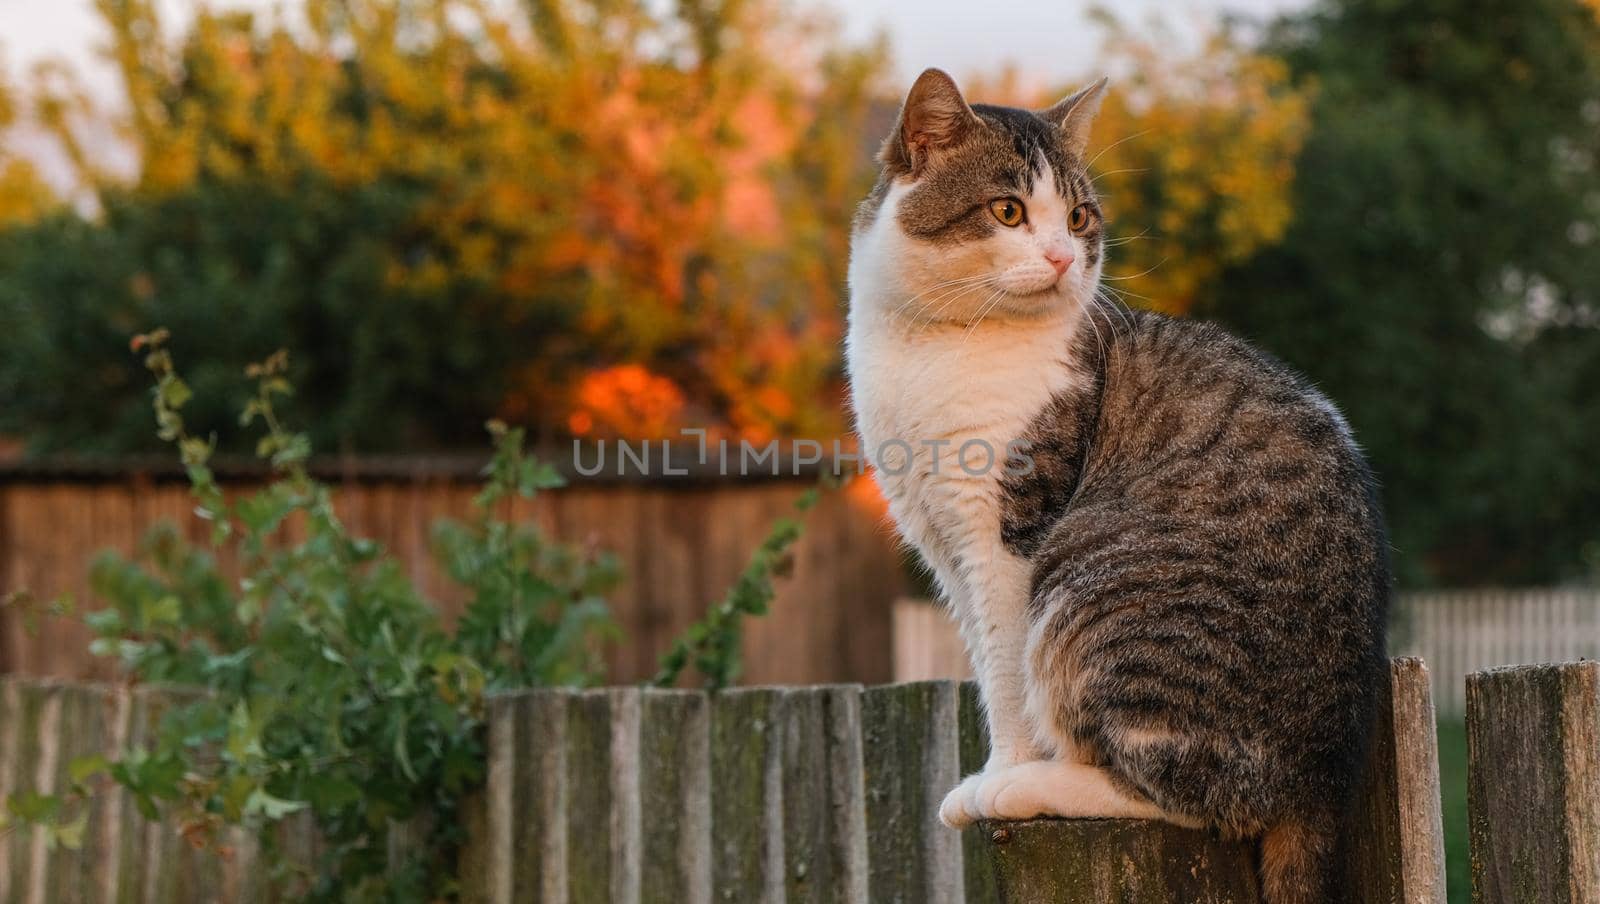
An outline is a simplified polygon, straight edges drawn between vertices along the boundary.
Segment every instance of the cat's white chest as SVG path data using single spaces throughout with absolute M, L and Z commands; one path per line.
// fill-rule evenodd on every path
M 957 328 L 910 330 L 891 322 L 856 317 L 851 324 L 847 356 L 858 431 L 899 529 L 927 558 L 948 593 L 959 595 L 965 577 L 1020 567 L 1000 541 L 1001 483 L 1009 469 L 1027 467 L 1026 428 L 1057 393 L 1071 388 L 1078 376 L 1069 363 L 1070 323 L 988 324 L 970 332 Z

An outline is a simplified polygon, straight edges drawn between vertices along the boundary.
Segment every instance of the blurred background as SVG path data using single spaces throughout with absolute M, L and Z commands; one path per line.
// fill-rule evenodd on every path
M 249 397 L 243 366 L 286 347 L 297 392 L 283 413 L 310 434 L 349 523 L 395 550 L 428 585 L 427 524 L 467 508 L 489 417 L 522 426 L 557 465 L 570 467 L 572 439 L 658 439 L 701 427 L 713 438 L 849 440 L 840 355 L 849 218 L 874 177 L 873 157 L 915 72 L 934 64 L 955 73 L 971 100 L 1040 105 L 1105 72 L 1114 88 L 1094 131 L 1095 172 L 1111 218 L 1110 283 L 1133 305 L 1221 321 L 1304 371 L 1342 406 L 1383 481 L 1401 592 L 1394 647 L 1427 655 L 1435 671 L 1454 894 L 1465 894 L 1460 676 L 1481 665 L 1600 655 L 1600 161 L 1600 5 L 1590 0 L 1196 0 L 1182 5 L 880 0 L 849 5 L 771 0 L 304 0 L 200 4 L 170 0 L 0 1 L 0 590 L 89 593 L 83 563 L 96 547 L 126 548 L 164 517 L 203 537 L 151 424 L 146 373 L 128 346 L 132 333 L 161 324 L 195 394 L 184 414 L 197 434 L 216 433 L 224 484 L 249 488 L 263 479 L 233 414 Z M 617 681 L 648 676 L 662 647 L 736 576 L 757 535 L 812 478 L 582 480 L 524 513 L 564 538 L 617 551 L 626 580 L 611 602 L 626 639 L 608 655 Z M 961 669 L 926 608 L 894 601 L 922 593 L 921 578 L 893 547 L 870 479 L 820 503 L 772 614 L 744 637 L 749 681 L 887 680 Z M 99 676 L 78 625 L 47 625 L 33 638 L 0 615 L 0 671 Z

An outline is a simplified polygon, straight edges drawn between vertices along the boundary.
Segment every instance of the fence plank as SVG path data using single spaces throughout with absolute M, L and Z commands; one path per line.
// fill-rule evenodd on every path
M 75 759 L 94 754 L 103 754 L 109 746 L 107 719 L 110 693 L 106 688 L 94 686 L 69 686 L 62 689 L 62 696 L 53 787 L 59 792 L 70 786 L 70 766 Z M 98 830 L 105 808 L 104 800 L 92 796 L 84 805 L 85 830 L 80 848 L 75 851 L 58 848 L 52 861 L 44 900 L 66 904 L 85 904 L 99 899 L 95 870 L 104 860 L 103 833 Z
M 489 760 L 486 795 L 489 802 L 484 897 L 494 904 L 561 904 L 567 900 L 566 854 L 567 798 L 566 741 L 569 695 L 559 691 L 542 690 L 493 695 L 489 701 Z
M 18 790 L 17 776 L 21 745 L 25 736 L 22 720 L 20 683 L 14 680 L 0 680 L 0 807 Z M 0 835 L 0 904 L 9 904 L 13 899 L 13 888 L 16 883 L 13 845 L 21 832 L 14 830 L 10 835 Z
M 619 904 L 635 904 L 639 894 L 639 842 L 640 822 L 638 785 L 639 692 L 635 687 L 578 692 L 569 700 L 566 745 L 568 796 L 567 825 L 568 900 L 575 902 L 610 901 Z
M 1467 684 L 1469 783 L 1468 803 L 1474 900 L 1478 904 L 1595 904 L 1600 901 L 1600 662 L 1492 669 L 1471 674 Z
M 782 902 L 784 862 L 781 802 L 781 744 L 775 728 L 782 709 L 781 692 L 767 687 L 721 692 L 713 697 L 712 742 L 712 805 L 714 894 L 717 900 L 735 902 Z
M 989 835 L 997 868 L 999 899 L 1004 904 L 1170 904 L 1174 902 L 1205 902 L 1209 904 L 1255 904 L 1259 901 L 1253 845 L 1247 842 L 1226 842 L 1201 832 L 1161 823 L 1119 819 L 1111 820 L 1037 820 L 1021 822 L 986 822 L 979 825 Z
M 841 902 L 845 904 L 865 904 L 867 891 L 867 843 L 865 823 L 860 685 L 792 689 L 784 692 L 782 754 L 783 837 L 785 860 L 785 901 L 789 904 Z
M 58 683 L 30 683 L 20 686 L 20 742 L 14 768 L 14 781 L 17 791 L 47 794 L 53 792 L 62 689 Z M 11 840 L 11 868 L 13 880 L 19 886 L 12 889 L 11 900 L 25 904 L 43 904 L 49 854 L 44 831 L 30 827 L 13 833 Z
M 645 904 L 709 904 L 711 897 L 711 839 L 710 705 L 707 695 L 701 692 L 649 690 L 641 698 L 639 803 L 647 821 L 647 830 L 643 833 L 641 857 L 641 901 Z
M 1351 890 L 1355 900 L 1377 904 L 1445 904 L 1444 861 L 1435 722 L 1427 667 L 1417 658 L 1399 658 L 1391 662 L 1391 680 L 1380 700 L 1361 791 L 1343 839 L 1341 863 L 1346 870 L 1340 886 Z
M 961 836 L 938 823 L 937 811 L 942 798 L 960 778 L 959 721 L 959 690 L 953 681 L 929 681 L 869 688 L 862 696 L 867 830 L 873 842 L 869 855 L 869 899 L 876 904 L 959 904 L 965 884 Z

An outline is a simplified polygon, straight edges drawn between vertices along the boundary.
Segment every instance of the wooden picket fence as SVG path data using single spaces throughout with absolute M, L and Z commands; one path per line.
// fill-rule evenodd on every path
M 934 814 L 944 791 L 985 759 L 985 743 L 972 684 L 932 681 L 863 688 L 859 685 L 753 688 L 714 693 L 623 688 L 586 691 L 536 690 L 495 696 L 489 706 L 488 785 L 479 806 L 470 807 L 462 866 L 469 901 L 645 904 L 733 902 L 939 902 L 943 904 L 1259 904 L 1253 846 L 1157 823 L 1122 820 L 1045 820 L 981 825 L 959 834 L 940 827 Z M 1480 904 L 1595 904 L 1600 901 L 1600 662 L 1478 671 L 1467 682 L 1473 899 Z M 120 792 L 94 798 L 81 850 L 53 849 L 31 828 L 0 835 L 0 903 L 76 902 L 262 902 L 273 898 L 251 839 L 236 833 L 229 860 L 189 848 L 172 825 L 143 822 Z M 1443 904 L 1444 886 L 1434 722 L 1427 670 L 1416 659 L 1398 659 L 1378 723 L 1363 791 L 1343 837 L 1342 900 L 1372 904 Z M 11 677 L 0 680 L 0 794 L 59 788 L 73 757 L 98 752 L 113 754 L 143 742 L 182 690 L 68 684 Z M 305 824 L 295 827 L 301 856 L 313 842 Z
M 495 696 L 489 707 L 488 776 L 483 806 L 469 808 L 469 844 L 461 865 L 473 901 L 644 904 L 648 902 L 1060 902 L 1256 901 L 1252 846 L 1168 826 L 1129 821 L 1047 821 L 949 831 L 937 823 L 937 804 L 961 775 L 982 765 L 986 746 L 973 685 L 937 681 L 869 687 L 845 685 L 737 689 L 718 693 L 624 688 L 585 691 L 537 690 Z M 82 850 L 51 849 L 37 830 L 14 831 L 0 843 L 0 902 L 257 902 L 271 898 L 250 839 L 236 836 L 229 861 L 188 849 L 171 825 L 143 823 L 122 793 L 108 792 L 93 802 Z M 1390 704 L 1383 709 L 1361 805 L 1347 832 L 1347 884 L 1364 901 L 1443 901 L 1443 865 L 1432 715 L 1426 671 L 1416 660 L 1396 660 Z M 60 788 L 73 757 L 140 745 L 176 690 L 75 685 L 9 677 L 0 681 L 0 793 Z
M 1585 658 L 1600 659 L 1600 590 L 1564 588 L 1489 589 L 1400 593 L 1396 599 L 1397 623 L 1391 641 L 1396 654 L 1421 658 L 1430 665 L 1436 708 L 1442 714 L 1458 718 L 1466 712 L 1466 677 L 1475 671 L 1512 664 L 1574 661 Z M 893 605 L 894 678 L 898 681 L 966 678 L 972 676 L 964 648 L 948 613 L 924 600 L 902 598 Z

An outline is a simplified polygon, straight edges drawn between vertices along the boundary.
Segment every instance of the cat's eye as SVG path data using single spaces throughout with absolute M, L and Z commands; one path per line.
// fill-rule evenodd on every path
M 1025 210 L 1021 202 L 1014 198 L 999 198 L 990 202 L 989 209 L 992 214 L 999 222 L 1008 227 L 1015 227 L 1021 224 L 1025 218 Z
M 1088 204 L 1080 204 L 1069 213 L 1068 221 L 1069 229 L 1074 232 L 1078 232 L 1085 228 L 1089 222 L 1091 214 Z

